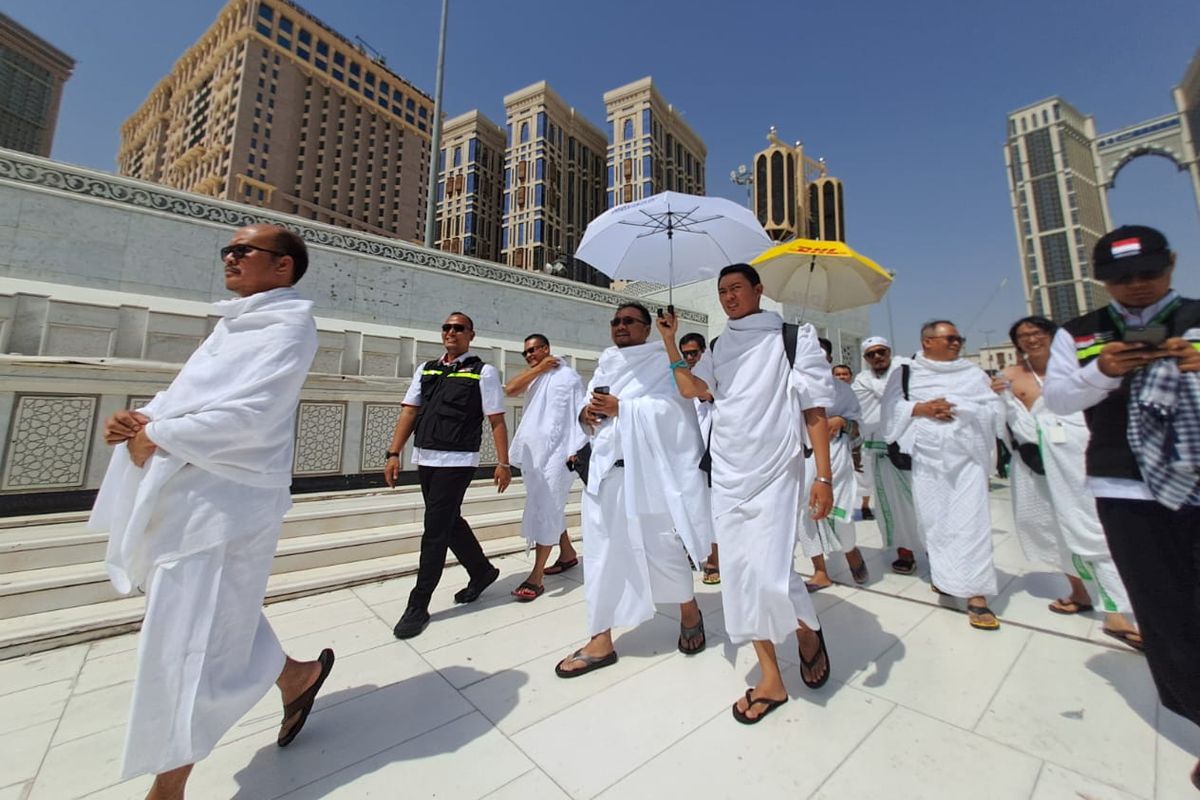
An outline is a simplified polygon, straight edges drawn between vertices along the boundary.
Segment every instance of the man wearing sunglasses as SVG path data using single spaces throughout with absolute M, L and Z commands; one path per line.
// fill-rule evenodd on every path
M 896 442 L 902 452 L 911 456 L 913 505 L 928 554 L 933 588 L 939 594 L 967 599 L 968 620 L 973 629 L 998 630 L 999 621 L 987 605 L 987 597 L 997 592 L 997 578 L 994 564 L 988 491 L 994 441 L 1003 431 L 1004 408 L 984 370 L 959 356 L 965 340 L 951 321 L 935 319 L 921 328 L 922 351 L 909 364 L 908 387 L 904 386 L 905 370 L 897 370 L 889 378 L 881 404 L 886 441 Z
M 277 742 L 284 747 L 299 733 L 335 658 L 327 648 L 316 661 L 298 662 L 286 656 L 261 608 L 285 512 L 290 506 L 296 408 L 318 344 L 311 306 L 293 287 L 308 268 L 307 248 L 296 234 L 275 225 L 252 225 L 236 231 L 221 252 L 226 288 L 239 297 L 214 304 L 221 319 L 167 388 L 139 411 L 119 411 L 105 422 L 105 441 L 115 447 L 90 520 L 90 527 L 110 531 L 106 568 L 119 591 L 143 590 L 147 597 L 122 773 L 124 779 L 147 773 L 156 774 L 150 797 L 181 798 L 194 763 L 208 755 L 226 731 L 275 685 L 280 689 L 285 711 Z
M 891 346 L 886 337 L 874 336 L 864 340 L 860 348 L 868 367 L 855 377 L 853 388 L 862 408 L 863 468 L 861 481 L 864 488 L 862 515 L 864 520 L 876 519 L 869 506 L 870 492 L 874 492 L 879 510 L 878 523 L 885 547 L 896 547 L 897 557 L 890 565 L 897 574 L 912 575 L 916 570 L 915 550 L 919 549 L 920 540 L 915 511 L 912 502 L 911 470 L 899 467 L 889 456 L 889 443 L 885 438 L 881 416 L 881 402 L 889 377 L 910 361 L 904 357 L 893 357 Z
M 582 381 L 577 372 L 552 353 L 546 335 L 535 333 L 525 338 L 522 353 L 529 367 L 511 379 L 504 387 L 507 397 L 525 396 L 525 405 L 511 448 L 511 462 L 521 468 L 526 497 L 522 518 L 522 532 L 529 545 L 535 548 L 535 562 L 529 577 L 511 593 L 520 602 L 532 602 L 544 592 L 544 575 L 561 573 L 578 565 L 578 557 L 566 530 L 564 511 L 574 476 L 575 454 L 586 444 L 587 438 L 576 421 L 577 410 L 587 401 Z M 555 564 L 545 567 L 554 545 L 559 545 L 559 557 Z
M 443 573 L 448 549 L 470 576 L 468 585 L 453 596 L 456 603 L 472 603 L 499 577 L 499 570 L 488 560 L 467 521 L 461 515 L 462 502 L 479 466 L 483 419 L 488 419 L 499 462 L 493 472 L 494 484 L 504 493 L 511 481 L 504 399 L 497 369 L 485 363 L 468 349 L 475 336 L 472 319 L 461 311 L 450 313 L 442 327 L 443 357 L 425 362 L 407 391 L 386 458 L 385 481 L 394 488 L 400 476 L 399 456 L 410 436 L 414 438 L 413 462 L 417 465 L 425 512 L 417 579 L 404 612 L 393 631 L 400 640 L 415 637 L 424 630 L 430 619 L 429 604 Z
M 592 453 L 582 505 L 584 574 L 589 642 L 558 663 L 555 673 L 562 678 L 575 678 L 618 662 L 611 629 L 638 625 L 654 617 L 657 603 L 679 603 L 681 621 L 677 649 L 690 656 L 706 648 L 704 623 L 695 598 L 688 555 L 698 564 L 712 543 L 709 493 L 698 464 L 704 451 L 694 409 L 677 392 L 672 380 L 673 366 L 661 341 L 647 342 L 652 326 L 650 312 L 638 302 L 620 305 L 610 323 L 613 346 L 603 352 L 588 387 L 587 402 L 577 409 L 577 421 L 591 437 Z
M 1171 286 L 1176 257 L 1162 233 L 1150 227 L 1130 225 L 1108 232 L 1093 247 L 1094 273 L 1112 297 L 1110 305 L 1069 321 L 1054 336 L 1043 392 L 1047 409 L 1062 416 L 1083 410 L 1091 437 L 1086 451 L 1087 486 L 1096 498 L 1097 510 L 1111 553 L 1131 599 L 1152 675 L 1164 706 L 1200 726 L 1200 539 L 1200 301 L 1182 298 Z M 1200 790 L 1200 761 L 1192 771 L 1192 782 Z

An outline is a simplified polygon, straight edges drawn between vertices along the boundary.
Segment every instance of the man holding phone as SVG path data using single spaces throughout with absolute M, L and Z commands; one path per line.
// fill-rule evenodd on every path
M 637 302 L 620 305 L 610 323 L 613 346 L 603 352 L 588 387 L 586 404 L 577 410 L 579 423 L 592 439 L 592 453 L 582 505 L 584 578 L 590 641 L 559 662 L 555 674 L 569 679 L 617 663 L 611 628 L 637 625 L 654 617 L 656 603 L 678 603 L 680 611 L 679 651 L 689 655 L 701 652 L 706 646 L 703 618 L 695 599 L 688 555 L 699 564 L 713 541 L 708 486 L 697 466 L 704 452 L 699 427 L 692 405 L 677 394 L 672 377 L 677 362 L 672 365 L 662 342 L 647 342 L 652 326 L 650 311 Z
M 1088 487 L 1097 499 L 1097 511 L 1121 578 L 1127 587 L 1140 628 L 1149 665 L 1163 705 L 1200 726 L 1200 513 L 1197 426 L 1200 415 L 1200 301 L 1181 298 L 1170 286 L 1176 258 L 1162 233 L 1146 226 L 1123 226 L 1105 235 L 1096 244 L 1093 255 L 1094 272 L 1113 298 L 1109 305 L 1067 322 L 1054 337 L 1043 393 L 1047 409 L 1060 416 L 1083 410 L 1091 435 L 1087 450 Z M 1167 449 L 1135 448 L 1130 444 L 1156 423 L 1168 432 Z M 1180 499 L 1168 499 L 1162 490 L 1163 480 L 1192 480 L 1190 492 Z M 1200 762 L 1190 776 L 1200 790 Z

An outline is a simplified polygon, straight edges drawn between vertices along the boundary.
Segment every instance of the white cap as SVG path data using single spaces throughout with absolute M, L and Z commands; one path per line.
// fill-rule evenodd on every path
M 870 349 L 874 347 L 881 346 L 889 350 L 890 351 L 892 349 L 887 339 L 879 336 L 872 336 L 874 337 L 869 337 L 862 342 L 861 348 L 861 352 L 865 354 Z

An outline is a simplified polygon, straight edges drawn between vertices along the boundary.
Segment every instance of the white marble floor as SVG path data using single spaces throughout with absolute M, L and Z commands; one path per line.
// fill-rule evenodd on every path
M 618 634 L 619 664 L 577 680 L 558 680 L 553 665 L 582 641 L 585 618 L 580 569 L 548 580 L 546 595 L 531 604 L 512 603 L 507 593 L 524 578 L 529 562 L 518 556 L 501 559 L 502 579 L 473 607 L 454 607 L 450 597 L 463 581 L 461 569 L 451 568 L 435 598 L 433 622 L 422 636 L 402 643 L 391 636 L 412 579 L 400 579 L 274 605 L 267 610 L 289 654 L 312 659 L 324 645 L 335 647 L 339 660 L 302 735 L 285 751 L 273 744 L 281 710 L 274 691 L 246 716 L 192 775 L 192 798 L 642 798 L 669 796 L 837 798 L 1144 798 L 1196 798 L 1187 776 L 1200 750 L 1200 732 L 1159 705 L 1143 658 L 1099 634 L 1100 616 L 1059 617 L 1044 610 L 1066 581 L 1022 559 L 1012 535 L 1007 490 L 993 492 L 996 556 L 1003 589 L 993 605 L 1005 625 L 996 634 L 973 631 L 962 614 L 930 592 L 926 578 L 892 575 L 874 524 L 859 524 L 873 579 L 863 588 L 839 586 L 815 595 L 832 652 L 833 678 L 820 692 L 803 688 L 794 649 L 781 651 L 793 700 L 755 728 L 736 724 L 728 708 L 756 675 L 751 647 L 734 648 L 723 636 L 719 591 L 696 583 L 709 634 L 709 648 L 693 658 L 675 652 L 679 609 L 664 607 L 650 623 Z M 119 766 L 137 639 L 130 635 L 0 663 L 0 799 L 143 798 L 149 779 L 119 782 Z

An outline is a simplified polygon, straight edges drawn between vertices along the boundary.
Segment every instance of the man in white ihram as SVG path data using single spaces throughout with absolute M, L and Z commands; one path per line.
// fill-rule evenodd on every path
M 937 593 L 967 599 L 968 624 L 979 630 L 997 630 L 1001 624 L 987 605 L 987 596 L 997 593 L 997 577 L 994 565 L 988 492 L 994 440 L 1000 432 L 1005 411 L 985 372 L 959 355 L 965 340 L 951 321 L 939 320 L 927 323 L 921 328 L 922 352 L 910 362 L 907 387 L 904 368 L 891 373 L 881 402 L 885 441 L 897 442 L 902 452 L 912 456 L 913 502 L 927 548 L 933 587 Z
M 105 440 L 115 447 L 90 520 L 91 528 L 111 531 L 106 559 L 110 579 L 122 593 L 143 589 L 147 598 L 122 775 L 156 774 L 148 800 L 181 799 L 194 763 L 208 755 L 222 735 L 275 684 L 281 691 L 285 712 L 277 742 L 284 747 L 299 733 L 334 662 L 333 650 L 325 649 L 317 661 L 296 662 L 285 655 L 261 608 L 284 514 L 289 509 L 295 416 L 300 394 L 318 345 L 310 303 L 292 287 L 307 269 L 307 251 L 301 238 L 278 226 L 253 225 L 237 230 L 222 252 L 226 287 L 241 297 L 214 304 L 222 318 L 168 387 L 141 410 L 117 412 L 105 422 Z
M 535 563 L 530 575 L 512 593 L 518 602 L 531 602 L 544 594 L 544 575 L 560 573 L 577 565 L 578 558 L 566 530 L 565 508 L 575 473 L 568 465 L 588 440 L 577 421 L 578 410 L 587 402 L 581 376 L 561 359 L 551 354 L 549 340 L 542 333 L 526 336 L 522 353 L 529 367 L 504 385 L 506 396 L 513 397 L 524 393 L 526 400 L 521 420 L 510 447 L 510 462 L 521 469 L 527 495 L 522 518 L 522 534 L 535 550 Z M 561 549 L 558 561 L 548 569 L 546 563 L 555 544 Z

